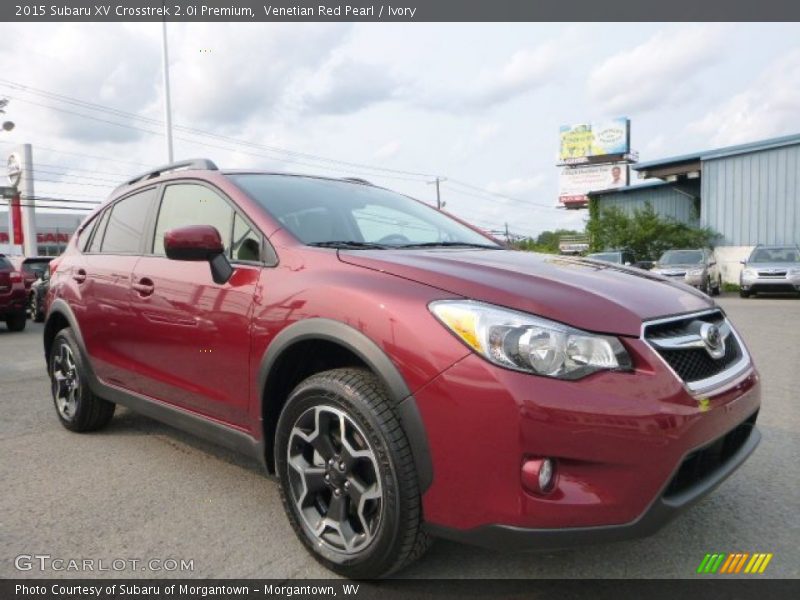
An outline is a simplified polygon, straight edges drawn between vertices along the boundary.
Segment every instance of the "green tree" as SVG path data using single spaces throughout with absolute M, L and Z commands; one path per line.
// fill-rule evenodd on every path
M 646 203 L 641 209 L 635 209 L 631 215 L 617 207 L 599 208 L 595 202 L 594 206 L 590 206 L 590 219 L 586 227 L 591 239 L 591 247 L 593 251 L 624 248 L 632 250 L 639 260 L 656 260 L 666 249 L 695 248 L 710 246 L 721 236 L 709 228 L 694 227 L 669 217 L 662 217 L 655 211 L 650 203 Z
M 575 236 L 584 235 L 584 232 L 564 229 L 558 229 L 554 231 L 545 231 L 540 233 L 535 239 L 531 237 L 516 240 L 512 245 L 515 249 L 530 251 L 555 254 L 559 254 L 559 241 L 562 236 Z

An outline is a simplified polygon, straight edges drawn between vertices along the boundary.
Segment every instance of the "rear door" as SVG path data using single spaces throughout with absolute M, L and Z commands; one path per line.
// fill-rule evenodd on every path
M 148 254 L 137 263 L 132 276 L 137 290 L 132 298 L 138 328 L 134 359 L 140 376 L 136 383 L 136 392 L 236 425 L 246 426 L 249 400 L 250 329 L 255 291 L 261 269 L 262 237 L 224 194 L 209 185 L 189 181 L 165 184 Z M 232 278 L 225 284 L 214 284 L 208 262 L 171 261 L 164 254 L 163 233 L 178 226 L 213 225 L 218 229 L 234 269 Z
M 71 276 L 79 290 L 81 301 L 77 304 L 75 313 L 96 374 L 105 382 L 129 389 L 133 387 L 136 377 L 131 360 L 132 344 L 136 343 L 137 324 L 133 321 L 131 274 L 145 247 L 145 240 L 156 196 L 156 186 L 126 196 L 106 209 L 81 260 L 73 266 Z

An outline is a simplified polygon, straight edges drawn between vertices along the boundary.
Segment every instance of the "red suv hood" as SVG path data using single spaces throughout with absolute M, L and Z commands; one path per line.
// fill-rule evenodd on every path
M 590 331 L 639 336 L 642 320 L 711 308 L 715 304 L 704 295 L 689 288 L 637 269 L 573 258 L 517 251 L 491 250 L 437 249 L 433 250 L 387 250 L 339 251 L 339 257 L 343 262 L 388 273 L 429 285 L 454 294 L 535 314 Z

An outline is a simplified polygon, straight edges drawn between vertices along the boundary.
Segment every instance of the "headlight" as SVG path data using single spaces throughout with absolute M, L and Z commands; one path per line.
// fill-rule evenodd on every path
M 492 363 L 508 368 L 550 377 L 575 380 L 600 370 L 631 370 L 632 361 L 617 337 L 592 334 L 532 315 L 469 300 L 446 300 L 432 302 L 429 309 L 446 327 L 472 349 Z
M 745 268 L 742 272 L 742 276 L 748 278 L 757 278 L 758 276 L 756 269 L 750 268 Z
M 703 269 L 692 269 L 687 272 L 687 276 L 692 277 L 698 277 L 702 276 L 703 272 Z
M 793 268 L 789 269 L 788 274 L 790 277 L 795 278 L 800 278 L 800 267 L 796 268 Z

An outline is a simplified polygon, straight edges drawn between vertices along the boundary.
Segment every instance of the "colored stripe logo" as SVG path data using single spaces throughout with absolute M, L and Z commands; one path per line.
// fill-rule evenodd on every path
M 710 553 L 705 555 L 697 569 L 697 574 L 757 574 L 764 573 L 773 556 L 773 553 Z

